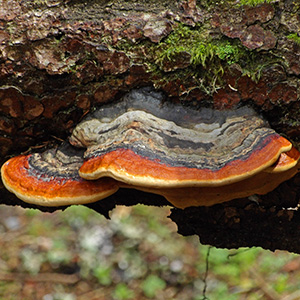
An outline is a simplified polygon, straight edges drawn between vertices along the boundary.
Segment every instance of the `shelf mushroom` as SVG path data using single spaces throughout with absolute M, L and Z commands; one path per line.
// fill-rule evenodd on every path
M 299 164 L 300 152 L 293 148 L 292 150 L 281 154 L 277 162 L 271 166 L 260 172 L 243 180 L 234 183 L 217 186 L 187 187 L 181 188 L 159 188 L 135 187 L 138 189 L 146 192 L 150 192 L 164 196 L 168 201 L 178 208 L 184 208 L 192 206 L 210 206 L 219 203 L 221 203 L 235 199 L 247 197 L 251 195 L 258 194 L 263 195 L 273 190 L 283 182 L 293 177 L 299 170 L 300 166 Z
M 249 196 L 256 193 L 264 194 L 272 190 L 282 182 L 294 176 L 298 169 L 299 152 L 293 148 L 291 143 L 268 126 L 267 122 L 252 109 L 248 107 L 239 108 L 233 111 L 217 111 L 209 108 L 195 109 L 164 101 L 162 94 L 144 89 L 130 92 L 121 102 L 103 107 L 91 115 L 76 127 L 69 141 L 75 146 L 87 148 L 83 165 L 79 169 L 80 176 L 88 180 L 94 180 L 106 176 L 111 177 L 122 183 L 121 186 L 134 188 L 163 195 L 176 206 L 182 208 L 194 205 L 211 205 L 237 198 Z M 274 168 L 277 162 L 287 161 Z M 292 158 L 286 155 L 290 151 Z
M 42 206 L 59 206 L 77 204 L 81 204 L 98 201 L 109 196 L 118 190 L 118 185 L 116 181 L 111 178 L 105 178 L 94 181 L 87 181 L 81 178 L 78 174 L 78 170 L 83 161 L 82 156 L 82 151 L 73 149 L 69 144 L 64 144 L 58 148 L 48 150 L 43 153 L 38 153 L 27 155 L 21 155 L 10 159 L 2 166 L 1 171 L 2 180 L 5 187 L 23 201 L 29 203 Z
M 157 92 L 150 88 L 142 88 L 125 95 L 121 101 L 106 105 L 97 110 L 76 126 L 69 140 L 70 144 L 65 144 L 58 148 L 49 150 L 41 154 L 34 154 L 12 158 L 4 164 L 1 170 L 2 180 L 7 189 L 15 194 L 23 201 L 46 206 L 55 206 L 87 203 L 97 201 L 109 196 L 121 188 L 130 188 L 161 195 L 176 207 L 181 208 L 192 206 L 208 206 L 238 198 L 245 197 L 255 194 L 265 194 L 276 188 L 279 184 L 294 176 L 299 171 L 300 165 L 299 160 L 300 154 L 289 141 L 275 132 L 262 117 L 249 107 L 241 107 L 231 111 L 219 111 L 208 108 L 197 109 L 166 101 L 162 93 Z

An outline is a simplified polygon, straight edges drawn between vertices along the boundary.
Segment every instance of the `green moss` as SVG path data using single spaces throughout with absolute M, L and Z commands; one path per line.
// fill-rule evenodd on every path
M 201 6 L 205 7 L 207 9 L 214 8 L 217 6 L 227 6 L 225 7 L 233 6 L 238 7 L 244 5 L 252 6 L 256 6 L 263 3 L 271 3 L 277 1 L 275 0 L 238 0 L 240 1 L 232 0 L 202 0 L 201 2 Z
M 156 63 L 162 66 L 166 60 L 171 61 L 175 59 L 180 53 L 186 52 L 190 54 L 190 61 L 191 65 L 196 66 L 201 65 L 206 68 L 208 62 L 211 62 L 215 60 L 222 61 L 229 65 L 235 63 L 239 62 L 241 58 L 248 54 L 246 49 L 241 44 L 235 40 L 227 39 L 213 39 L 208 36 L 208 30 L 202 27 L 191 28 L 185 25 L 179 24 L 177 28 L 162 42 L 158 45 L 156 54 Z
M 230 40 L 225 40 L 227 41 L 222 41 L 216 44 L 215 47 L 215 53 L 222 61 L 226 61 L 229 65 L 234 63 L 238 63 L 244 57 L 249 55 L 249 51 L 248 51 L 238 43 L 234 40 L 228 41 Z
M 174 71 L 176 67 L 177 60 L 181 58 L 183 53 L 188 53 L 190 57 L 189 64 L 189 75 L 199 79 L 199 84 L 206 93 L 210 93 L 216 91 L 216 85 L 221 84 L 221 78 L 226 68 L 235 63 L 244 64 L 253 56 L 238 40 L 223 38 L 212 39 L 209 35 L 209 29 L 202 26 L 194 27 L 192 28 L 182 24 L 178 24 L 177 28 L 164 40 L 157 46 L 155 54 L 155 62 L 161 70 L 164 70 L 166 65 L 169 66 L 174 64 Z
M 174 60 L 177 55 L 181 53 L 186 52 L 191 55 L 191 62 L 194 64 L 200 64 L 205 65 L 208 58 L 212 57 L 213 53 L 210 44 L 204 42 L 208 39 L 206 38 L 205 33 L 200 26 L 195 29 L 192 29 L 187 26 L 180 24 L 178 24 L 177 28 L 162 42 L 158 45 L 157 50 L 157 55 L 156 63 L 162 66 L 166 60 L 170 61 Z
M 158 44 L 153 43 L 146 39 L 141 40 L 137 42 L 133 42 L 125 38 L 120 41 L 115 45 L 115 49 L 119 51 L 123 51 L 134 60 L 134 63 L 146 65 L 148 69 L 149 75 L 157 86 L 162 86 L 169 82 L 178 80 L 182 82 L 186 82 L 192 87 L 199 88 L 208 94 L 212 94 L 219 88 L 223 86 L 223 74 L 229 70 L 231 65 L 237 64 L 243 75 L 250 77 L 254 82 L 259 80 L 263 69 L 271 64 L 280 63 L 278 57 L 267 56 L 262 52 L 252 51 L 243 46 L 241 40 L 218 36 L 214 37 L 210 36 L 211 30 L 210 24 L 198 25 L 191 27 L 181 23 L 177 23 L 172 32 Z
M 299 45 L 300 45 L 300 38 L 297 33 L 292 33 L 288 35 L 287 38 L 291 40 L 292 40 Z
M 36 7 L 43 7 L 47 5 L 47 0 L 33 0 L 32 3 L 33 6 Z
M 256 6 L 263 3 L 270 3 L 275 1 L 273 0 L 240 0 L 239 5 L 243 5 Z
M 189 81 L 188 78 L 192 78 L 192 81 L 206 93 L 211 94 L 223 85 L 222 75 L 229 70 L 231 65 L 237 64 L 242 72 L 242 75 L 249 77 L 256 82 L 260 79 L 263 69 L 271 65 L 282 63 L 282 59 L 271 55 L 266 55 L 262 52 L 252 51 L 243 46 L 239 40 L 222 37 L 213 38 L 209 35 L 210 29 L 202 26 L 191 27 L 179 24 L 170 35 L 156 46 L 154 57 L 157 68 L 159 72 L 168 71 L 162 77 L 173 80 L 177 77 L 182 81 Z M 182 58 L 189 59 L 189 67 L 184 67 L 180 70 L 180 65 Z M 179 69 L 176 67 L 179 62 Z M 174 69 L 174 72 L 169 71 Z M 183 55 L 187 53 L 190 55 Z
M 198 5 L 205 8 L 206 9 L 215 8 L 216 6 L 220 7 L 223 6 L 227 6 L 234 5 L 236 2 L 236 0 L 201 0 L 201 1 Z

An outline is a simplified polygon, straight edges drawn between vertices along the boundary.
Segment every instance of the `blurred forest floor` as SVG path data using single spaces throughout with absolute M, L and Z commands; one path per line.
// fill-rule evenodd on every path
M 43 213 L 36 210 L 1 206 L 0 213 L 0 300 L 91 300 L 162 299 L 199 300 L 203 299 L 250 300 L 264 299 L 271 300 L 289 300 L 300 299 L 300 256 L 282 251 L 271 252 L 257 248 L 232 250 L 218 249 L 200 244 L 197 236 L 183 237 L 176 233 L 176 225 L 168 219 L 169 209 L 143 206 L 127 207 L 118 207 L 111 212 L 111 220 L 107 220 L 102 216 L 83 206 L 73 206 L 63 212 Z

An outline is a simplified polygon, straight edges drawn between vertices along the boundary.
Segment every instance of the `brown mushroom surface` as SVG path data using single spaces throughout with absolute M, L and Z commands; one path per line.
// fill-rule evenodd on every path
M 97 201 L 107 197 L 118 190 L 118 183 L 111 178 L 104 178 L 94 181 L 87 181 L 78 176 L 78 170 L 83 161 L 82 157 L 83 151 L 75 150 L 66 144 L 58 148 L 48 150 L 43 153 L 36 153 L 25 156 L 23 155 L 12 158 L 5 163 L 1 169 L 1 174 L 3 183 L 8 190 L 25 202 L 43 206 L 58 206 L 89 203 Z

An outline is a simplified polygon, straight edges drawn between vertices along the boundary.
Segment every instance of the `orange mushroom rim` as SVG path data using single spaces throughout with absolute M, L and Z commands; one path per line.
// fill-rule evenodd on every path
M 7 161 L 1 168 L 1 175 L 4 186 L 11 192 L 15 193 L 16 196 L 22 200 L 29 203 L 47 206 L 56 206 L 87 203 L 97 201 L 109 196 L 117 191 L 119 187 L 116 181 L 111 178 L 104 178 L 100 180 L 92 181 L 85 180 L 78 175 L 79 164 L 75 163 L 71 163 L 71 167 L 66 164 L 62 164 L 55 166 L 54 162 L 58 163 L 55 158 L 56 149 L 51 149 L 44 152 L 47 155 L 51 154 L 47 161 L 39 161 L 39 154 L 22 155 L 14 157 Z M 42 168 L 37 164 L 42 163 Z
M 291 143 L 286 139 L 275 133 L 267 136 L 259 141 L 255 149 L 238 159 L 229 161 L 222 165 L 209 165 L 210 168 L 207 167 L 207 161 L 203 161 L 204 168 L 187 167 L 176 162 L 167 163 L 152 155 L 152 157 L 137 154 L 134 150 L 124 148 L 108 151 L 108 153 L 92 157 L 84 162 L 79 171 L 80 176 L 89 179 L 91 175 L 94 179 L 109 175 L 107 170 L 110 170 L 112 174 L 115 174 L 114 178 L 120 180 L 117 175 L 123 173 L 127 176 L 133 178 L 133 183 L 137 185 L 139 181 L 135 182 L 137 177 L 154 178 L 158 180 L 163 180 L 165 186 L 171 186 L 172 184 L 177 187 L 192 184 L 196 186 L 216 186 L 230 183 L 241 180 L 254 174 L 270 166 L 276 162 L 283 151 L 287 151 L 291 149 Z M 99 175 L 92 176 L 100 169 L 103 172 Z

